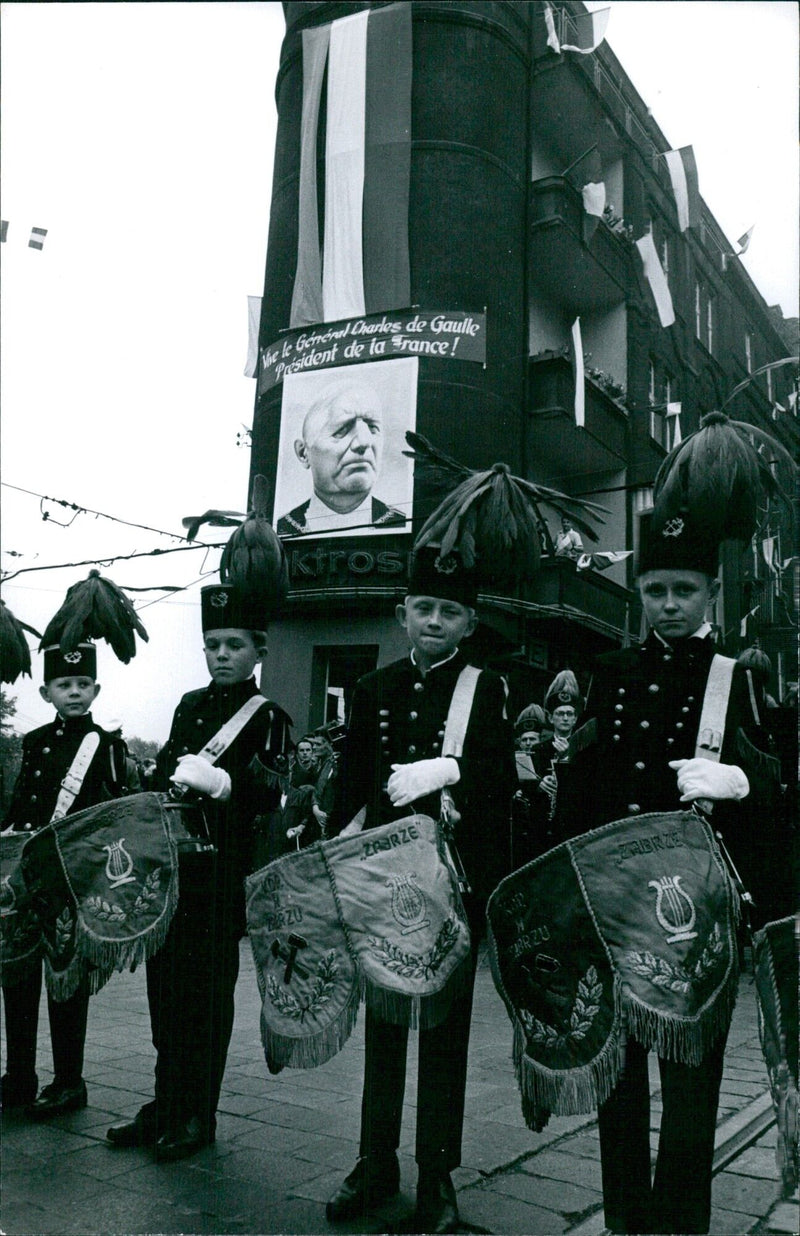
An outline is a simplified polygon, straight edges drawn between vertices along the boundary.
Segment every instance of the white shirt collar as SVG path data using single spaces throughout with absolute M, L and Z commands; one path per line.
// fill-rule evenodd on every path
M 458 646 L 451 654 L 437 662 L 429 666 L 427 672 L 447 663 L 457 655 L 459 650 Z M 410 658 L 412 662 L 417 668 L 421 668 L 415 655 L 415 650 L 412 648 L 410 652 Z
M 710 622 L 704 621 L 688 638 L 704 639 L 708 637 L 712 631 L 712 626 Z M 669 641 L 665 640 L 653 627 L 653 633 L 664 646 L 669 646 Z

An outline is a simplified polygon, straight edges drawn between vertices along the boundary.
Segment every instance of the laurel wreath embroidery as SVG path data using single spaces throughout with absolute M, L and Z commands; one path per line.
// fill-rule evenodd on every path
M 451 914 L 443 923 L 431 949 L 428 954 L 418 954 L 406 952 L 386 938 L 370 937 L 369 941 L 373 954 L 387 969 L 401 977 L 423 979 L 427 979 L 435 975 L 455 945 L 458 937 L 458 929 L 455 916 Z
M 99 896 L 90 896 L 84 901 L 83 908 L 90 914 L 102 921 L 117 923 L 124 922 L 127 917 L 126 913 L 119 904 L 110 904 Z
M 712 927 L 705 945 L 697 961 L 689 971 L 683 965 L 676 965 L 648 951 L 632 951 L 627 954 L 627 959 L 635 973 L 647 978 L 653 985 L 685 995 L 693 985 L 701 981 L 719 965 L 724 951 L 724 943 L 720 924 L 716 922 Z
M 330 1000 L 339 971 L 339 965 L 336 959 L 335 950 L 331 949 L 322 957 L 306 1003 L 301 1003 L 285 985 L 278 982 L 274 975 L 269 976 L 267 982 L 267 990 L 271 1001 L 281 1014 L 295 1020 L 303 1021 L 306 1015 L 314 1013 Z
M 525 1009 L 520 1009 L 520 1016 L 528 1038 L 532 1042 L 550 1048 L 559 1049 L 571 1042 L 579 1042 L 586 1037 L 600 1009 L 600 1002 L 602 995 L 602 986 L 595 967 L 591 965 L 578 984 L 575 1001 L 570 1012 L 569 1031 L 559 1032 L 556 1028 L 541 1021 Z
M 150 907 L 151 904 L 159 895 L 162 868 L 156 868 L 146 877 L 133 905 L 129 913 L 118 903 L 110 903 L 98 895 L 87 897 L 82 904 L 83 911 L 103 922 L 124 923 L 130 916 L 137 917 Z
M 149 907 L 150 903 L 154 901 L 158 896 L 160 886 L 161 868 L 156 868 L 147 876 L 132 908 L 132 914 L 137 915 L 141 913 Z

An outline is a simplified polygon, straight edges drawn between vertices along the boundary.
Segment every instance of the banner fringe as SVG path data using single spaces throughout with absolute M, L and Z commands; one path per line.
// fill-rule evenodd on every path
M 364 999 L 367 1009 L 382 1021 L 407 1027 L 414 1030 L 429 1029 L 439 1025 L 447 1016 L 454 1000 L 467 991 L 471 977 L 471 958 L 469 953 L 457 967 L 444 986 L 437 992 L 420 997 L 386 989 L 362 974 Z
M 360 1001 L 360 984 L 354 981 L 348 1000 L 338 1017 L 317 1035 L 298 1038 L 282 1035 L 271 1029 L 262 1012 L 261 1020 L 262 1040 L 266 1060 L 272 1072 L 284 1067 L 308 1069 L 324 1064 L 340 1051 L 349 1038 L 356 1024 Z
M 700 1064 L 718 1039 L 729 1027 L 738 991 L 739 968 L 734 954 L 734 962 L 731 966 L 729 975 L 711 1007 L 693 1022 L 656 1010 L 640 1001 L 628 988 L 624 995 L 624 1009 L 631 1035 L 646 1048 L 653 1050 L 661 1057 L 677 1062 L 695 1066 Z
M 528 1128 L 537 1132 L 544 1128 L 551 1114 L 562 1116 L 589 1114 L 609 1098 L 618 1081 L 621 1070 L 620 1046 L 624 1036 L 624 1013 L 619 1004 L 619 992 L 615 985 L 615 1014 L 613 1027 L 600 1052 L 583 1067 L 552 1071 L 526 1054 L 526 1035 L 523 1025 L 517 1018 L 513 1018 L 513 1035 L 512 1058 L 521 1096 L 523 1116 Z

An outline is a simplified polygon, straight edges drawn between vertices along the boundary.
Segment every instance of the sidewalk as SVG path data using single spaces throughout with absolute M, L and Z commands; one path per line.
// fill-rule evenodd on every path
M 248 941 L 243 942 L 235 1026 L 221 1100 L 216 1144 L 182 1163 L 156 1166 L 145 1150 L 114 1151 L 104 1140 L 108 1125 L 131 1115 L 152 1095 L 153 1050 L 150 1042 L 144 971 L 114 976 L 90 1007 L 85 1073 L 90 1106 L 56 1121 L 36 1125 L 9 1114 L 3 1124 L 0 1227 L 6 1235 L 185 1233 L 313 1234 L 333 1231 L 324 1219 L 324 1203 L 357 1156 L 363 1050 L 363 1017 L 341 1053 L 319 1069 L 268 1075 L 259 1036 L 259 998 Z M 540 1135 L 525 1129 L 511 1062 L 511 1029 L 484 956 L 478 971 L 462 1163 L 455 1176 L 463 1231 L 528 1236 L 599 1236 L 603 1229 L 598 1136 L 593 1116 L 554 1118 Z M 796 1230 L 796 1203 L 779 1202 L 773 1126 L 715 1178 L 712 1234 L 784 1233 Z M 754 989 L 746 977 L 742 982 L 728 1047 L 720 1113 L 720 1131 L 766 1106 L 766 1072 L 759 1050 Z M 416 1040 L 412 1034 L 401 1155 L 401 1196 L 381 1213 L 370 1230 L 405 1230 L 413 1207 L 416 1170 L 413 1158 Z M 43 999 L 39 1043 L 39 1085 L 51 1081 L 48 1030 Z M 659 1117 L 658 1092 L 653 1074 L 653 1121 Z

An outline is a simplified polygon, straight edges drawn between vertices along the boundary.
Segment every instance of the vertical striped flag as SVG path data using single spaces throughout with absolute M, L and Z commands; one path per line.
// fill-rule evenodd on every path
M 583 223 L 583 238 L 584 244 L 588 244 L 592 238 L 605 209 L 606 201 L 606 190 L 605 183 L 601 181 L 590 181 L 582 186 L 582 199 L 584 212 Z
M 667 402 L 666 407 L 666 413 L 668 428 L 668 441 L 667 445 L 670 450 L 681 443 L 682 439 L 680 420 L 682 405 L 680 401 Z
M 412 57 L 410 5 L 396 4 L 380 9 L 363 10 L 302 32 L 303 82 L 298 217 L 298 250 L 290 323 L 294 327 L 408 306 L 411 297 L 408 234 Z M 318 183 L 318 158 L 324 151 L 324 178 Z
M 580 318 L 578 317 L 571 326 L 571 361 L 574 377 L 574 416 L 576 425 L 582 428 L 585 424 L 585 375 Z
M 28 247 L 39 250 L 43 249 L 44 240 L 47 234 L 47 229 L 32 227 Z
M 682 232 L 689 227 L 698 227 L 700 220 L 700 205 L 699 182 L 696 162 L 692 145 L 664 152 L 663 156 L 666 162 L 676 203 L 679 227 Z
M 674 323 L 675 315 L 670 290 L 659 259 L 652 234 L 648 232 L 635 242 L 643 263 L 644 273 L 653 294 L 659 319 L 662 327 L 667 327 Z
M 559 39 L 556 31 L 552 8 L 549 3 L 545 3 L 544 10 L 544 16 L 547 33 L 547 46 L 551 48 L 556 54 L 560 54 L 561 48 Z
M 572 51 L 581 54 L 588 54 L 594 51 L 604 39 L 610 15 L 610 8 L 587 13 L 575 15 L 573 19 L 576 27 L 576 44 L 561 43 L 561 51 Z
M 246 363 L 243 376 L 254 378 L 257 372 L 259 335 L 262 303 L 262 297 L 248 295 L 247 299 L 248 305 L 248 346 Z

